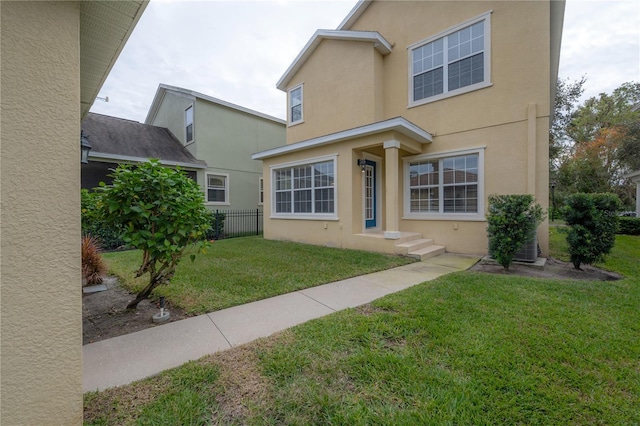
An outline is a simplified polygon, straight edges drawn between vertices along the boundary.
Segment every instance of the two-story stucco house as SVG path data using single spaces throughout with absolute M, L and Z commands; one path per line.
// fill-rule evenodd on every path
M 544 208 L 548 203 L 548 131 L 558 66 L 564 9 L 564 1 L 446 1 L 360 1 L 336 30 L 317 30 L 276 85 L 287 94 L 287 145 L 253 154 L 252 159 L 262 160 L 265 180 L 265 237 L 341 247 L 426 256 L 446 251 L 479 254 L 487 253 L 486 216 L 488 194 L 531 193 Z M 548 222 L 539 227 L 538 240 L 543 253 L 548 252 Z
M 261 209 L 263 194 L 262 166 L 251 159 L 251 153 L 274 148 L 285 144 L 286 121 L 191 90 L 161 84 L 158 88 L 145 122 L 147 124 L 168 128 L 195 158 L 205 161 L 208 167 L 197 171 L 197 179 L 205 194 L 206 206 L 213 210 L 250 209 Z

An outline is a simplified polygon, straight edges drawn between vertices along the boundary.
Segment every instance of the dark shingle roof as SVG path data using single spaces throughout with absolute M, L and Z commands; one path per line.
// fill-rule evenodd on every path
M 140 159 L 157 158 L 166 163 L 202 168 L 206 167 L 206 162 L 196 159 L 168 129 L 119 118 L 89 112 L 82 122 L 82 128 L 84 135 L 88 137 L 91 148 L 90 155 L 97 158 L 120 159 L 127 157 L 134 159 Z

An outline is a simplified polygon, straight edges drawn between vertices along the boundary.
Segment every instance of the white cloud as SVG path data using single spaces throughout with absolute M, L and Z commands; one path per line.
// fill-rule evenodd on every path
M 586 74 L 587 80 L 583 98 L 591 97 L 603 92 L 609 93 L 624 82 L 633 81 L 640 82 L 640 1 L 588 1 L 568 0 L 566 6 L 559 76 L 576 80 Z
M 331 1 L 283 0 L 243 1 L 183 1 L 153 0 L 148 6 L 101 91 L 100 96 L 109 96 L 110 102 L 95 101 L 92 111 L 140 121 L 144 120 L 159 84 L 164 83 L 194 90 L 281 118 L 285 116 L 285 95 L 274 87 L 276 83 L 317 28 L 337 28 L 357 0 Z M 586 96 L 593 96 L 603 91 L 609 92 L 625 81 L 640 81 L 640 1 L 589 1 L 567 0 L 559 76 L 575 79 L 587 74 Z

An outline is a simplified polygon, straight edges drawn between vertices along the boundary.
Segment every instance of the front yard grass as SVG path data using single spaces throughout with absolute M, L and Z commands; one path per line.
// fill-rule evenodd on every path
M 640 424 L 640 278 L 640 236 L 617 236 L 616 245 L 603 266 L 627 276 L 624 280 L 604 282 L 540 279 L 466 272 L 450 274 L 378 300 L 361 308 L 347 310 L 294 327 L 284 333 L 204 358 L 131 385 L 85 395 L 85 419 L 88 424 L 264 424 L 408 425 L 423 424 Z M 550 238 L 556 251 L 559 238 Z
M 159 296 L 163 295 L 190 314 L 198 314 L 210 312 L 331 282 L 407 264 L 415 261 L 408 258 L 354 250 L 348 250 L 269 240 L 258 237 L 246 237 L 217 241 L 204 254 L 197 254 L 195 261 L 191 263 L 188 252 L 179 265 L 169 286 L 158 287 L 153 293 Z M 148 274 L 136 279 L 134 275 L 141 263 L 141 251 L 135 250 L 105 254 L 111 274 L 118 276 L 122 285 L 132 292 L 139 292 L 148 282 Z

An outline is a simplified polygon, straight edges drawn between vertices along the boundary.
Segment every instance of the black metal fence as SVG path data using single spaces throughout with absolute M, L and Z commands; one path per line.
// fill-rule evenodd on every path
M 250 210 L 216 210 L 212 212 L 212 227 L 207 236 L 208 238 L 218 240 L 223 239 L 256 235 L 261 235 L 263 232 L 263 212 L 258 209 L 252 209 Z

